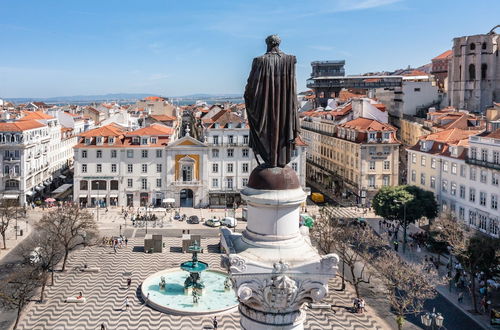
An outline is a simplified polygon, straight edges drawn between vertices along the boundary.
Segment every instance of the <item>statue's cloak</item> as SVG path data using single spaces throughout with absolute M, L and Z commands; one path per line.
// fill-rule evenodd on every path
M 250 135 L 249 144 L 255 153 L 261 156 L 267 165 L 275 167 L 283 167 L 290 162 L 295 140 L 299 133 L 299 124 L 297 111 L 298 107 L 296 92 L 295 67 L 296 60 L 295 56 L 285 54 L 281 52 L 270 52 L 254 59 L 244 95 L 248 119 L 250 127 Z

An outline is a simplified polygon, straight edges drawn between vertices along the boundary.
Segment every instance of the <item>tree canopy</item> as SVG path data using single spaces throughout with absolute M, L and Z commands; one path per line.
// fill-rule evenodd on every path
M 428 219 L 432 219 L 436 217 L 438 213 L 438 207 L 433 192 L 427 191 L 415 186 L 404 185 L 406 186 L 385 187 L 381 188 L 374 197 L 372 204 L 376 214 L 390 220 L 403 220 L 405 217 L 405 204 L 406 206 L 406 223 L 413 223 L 422 217 L 427 217 Z

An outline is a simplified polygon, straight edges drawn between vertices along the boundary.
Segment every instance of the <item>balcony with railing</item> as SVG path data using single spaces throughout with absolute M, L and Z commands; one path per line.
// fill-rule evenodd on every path
M 200 186 L 202 185 L 202 181 L 200 180 L 182 181 L 184 180 L 177 180 L 173 182 L 174 187 L 175 186 L 189 186 L 193 187 Z
M 466 158 L 465 161 L 469 164 L 480 166 L 497 170 L 500 170 L 500 163 L 495 163 L 478 159 L 472 158 Z

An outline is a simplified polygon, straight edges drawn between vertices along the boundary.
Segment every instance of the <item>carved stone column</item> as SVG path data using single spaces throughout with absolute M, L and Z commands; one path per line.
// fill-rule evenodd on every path
M 248 222 L 246 230 L 241 234 L 233 233 L 227 228 L 222 229 L 223 236 L 221 242 L 226 252 L 222 262 L 229 272 L 240 303 L 241 325 L 245 330 L 284 329 L 302 329 L 306 314 L 302 307 L 304 303 L 321 301 L 328 293 L 328 280 L 336 275 L 338 256 L 334 254 L 321 257 L 311 244 L 308 236 L 302 235 L 299 226 L 299 217 L 300 206 L 306 197 L 298 182 L 295 172 L 289 167 L 283 168 L 258 168 L 253 171 L 247 188 L 240 192 L 248 207 Z

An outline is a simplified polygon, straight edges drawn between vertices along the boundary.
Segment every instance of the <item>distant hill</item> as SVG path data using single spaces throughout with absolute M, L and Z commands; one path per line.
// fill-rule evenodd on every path
M 63 96 L 44 98 L 31 98 L 27 97 L 21 98 L 4 98 L 7 100 L 16 104 L 25 103 L 35 101 L 41 101 L 50 104 L 72 103 L 72 104 L 111 101 L 132 102 L 150 96 L 159 95 L 152 93 L 110 93 L 112 94 L 92 95 Z M 170 98 L 189 100 L 194 100 L 225 99 L 240 98 L 243 96 L 239 94 L 190 94 L 192 95 L 176 96 Z

